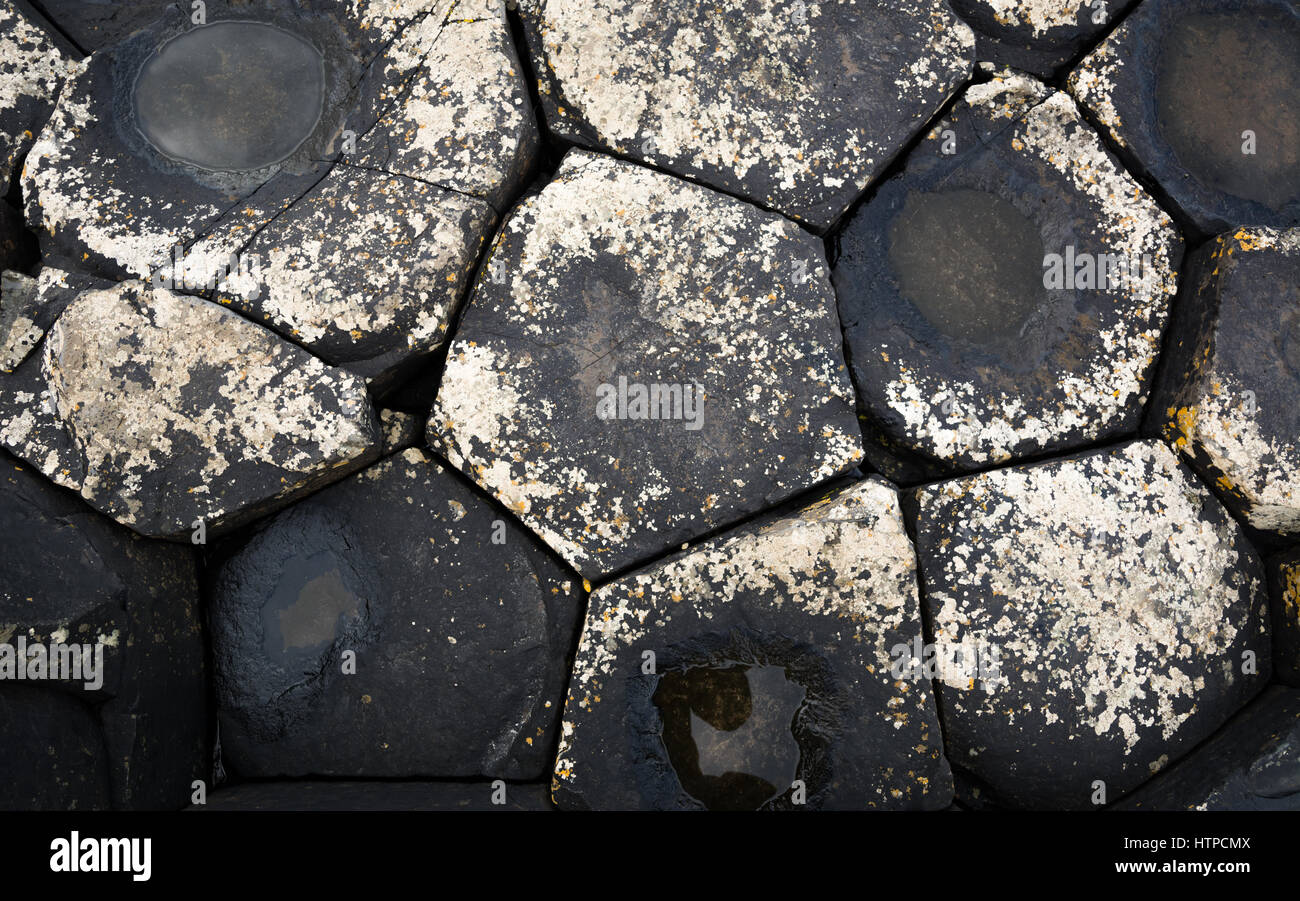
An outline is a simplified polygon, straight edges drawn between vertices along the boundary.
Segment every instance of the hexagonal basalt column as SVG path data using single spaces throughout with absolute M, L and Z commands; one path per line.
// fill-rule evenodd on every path
M 998 675 L 979 689 L 963 679 L 941 679 L 937 695 L 949 759 L 972 778 L 958 792 L 1018 808 L 1082 809 L 1116 800 L 1200 742 L 1267 684 L 1271 672 L 1267 601 L 1261 564 L 1236 523 L 1172 451 L 1161 442 L 1136 442 L 1036 465 L 1004 469 L 917 489 L 916 535 L 925 602 L 936 643 L 987 646 L 996 652 Z
M 1204 246 L 1188 261 L 1187 296 L 1181 304 L 1167 348 L 1160 389 L 1153 398 L 1151 428 L 1166 437 L 1193 465 L 1231 508 L 1257 529 L 1288 534 L 1300 533 L 1300 407 L 1295 403 L 1300 384 L 1300 230 L 1240 229 Z
M 822 0 L 726 0 L 712 3 L 674 2 L 649 5 L 631 0 L 524 0 L 520 6 L 548 123 L 554 132 L 588 146 L 608 149 L 729 191 L 823 229 L 833 223 L 971 72 L 974 38 L 941 0 L 826 2 Z
M 1300 10 L 1292 0 L 1145 0 L 1069 77 L 1070 90 L 1144 172 L 1152 177 L 1198 230 L 1209 235 L 1242 225 L 1290 227 L 1300 224 L 1300 52 Z
M 318 493 L 278 515 L 216 565 L 212 587 L 211 622 L 222 740 L 227 765 L 242 776 L 467 777 L 539 778 L 552 759 L 568 662 L 581 605 L 580 586 L 533 538 L 428 456 L 412 448 Z
M 114 277 L 152 277 L 159 286 L 215 298 L 306 347 L 332 364 L 348 366 L 384 388 L 441 345 L 497 211 L 521 185 L 537 152 L 537 131 L 501 1 L 440 0 L 431 3 L 269 4 L 197 26 L 176 10 L 121 45 L 88 58 L 30 155 L 25 177 L 29 219 L 47 232 L 47 250 Z
M 906 168 L 855 213 L 841 239 L 842 254 L 833 274 L 872 464 L 903 482 L 1063 450 L 1134 431 L 1139 423 L 1172 296 L 1183 245 L 1170 220 L 1115 161 L 1084 122 L 1070 97 L 1024 75 L 1005 72 L 970 88 L 952 113 L 909 156 Z
M 710 190 L 619 160 L 575 151 L 566 157 L 554 181 L 521 204 L 502 230 L 459 326 L 429 425 L 430 444 L 499 499 L 585 576 L 610 573 L 791 496 L 853 467 L 861 457 L 852 393 L 842 359 L 840 332 L 820 242 L 780 217 Z
M 592 594 L 569 689 L 552 793 L 560 808 L 638 809 L 943 809 L 952 795 L 928 676 L 912 663 L 923 640 L 914 559 L 893 486 L 874 478 L 838 490 L 810 506 L 755 523 L 621 578 Z
M 15 164 L 26 154 L 52 111 L 62 85 L 72 70 L 71 61 L 48 31 L 23 12 L 23 7 L 8 0 L 0 0 L 0 193 L 7 193 Z
M 977 58 L 1015 67 L 1043 77 L 1051 76 L 1057 68 L 1073 59 L 1086 45 L 1106 31 L 1136 0 L 978 0 L 951 0 L 951 6 L 976 32 Z

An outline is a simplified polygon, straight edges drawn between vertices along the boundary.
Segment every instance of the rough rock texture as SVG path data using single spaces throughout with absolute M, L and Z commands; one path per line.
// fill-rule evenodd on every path
M 1300 691 L 1273 685 L 1197 750 L 1119 805 L 1124 809 L 1155 810 L 1277 810 L 1300 811 Z
M 1268 561 L 1268 572 L 1271 602 L 1274 670 L 1279 680 L 1300 688 L 1300 547 L 1276 555 Z
M 54 487 L 31 470 L 0 453 L 0 534 L 4 534 L 5 552 L 0 558 L 0 643 L 16 649 L 21 638 L 28 648 L 102 644 L 99 687 L 91 680 L 0 681 L 0 756 L 5 762 L 5 777 L 0 784 L 0 809 L 82 809 L 86 808 L 177 809 L 187 803 L 193 779 L 201 778 L 208 763 L 204 650 L 200 630 L 195 559 L 192 550 L 142 538 L 86 508 L 77 498 Z
M 539 778 L 550 764 L 581 599 L 580 586 L 525 532 L 422 452 L 409 449 L 315 495 L 269 521 L 217 567 L 211 589 L 211 623 L 224 764 L 242 776 L 468 777 Z
M 914 554 L 904 530 L 896 492 L 875 477 L 843 488 L 810 506 L 730 533 L 609 584 L 592 594 L 569 689 L 552 793 L 560 808 L 615 808 L 693 809 L 741 806 L 785 809 L 795 807 L 793 780 L 802 780 L 810 809 L 944 809 L 952 798 L 929 679 L 900 678 L 890 670 L 922 639 Z M 708 690 L 710 680 L 736 696 L 730 705 Z
M 198 811 L 553 811 L 545 784 L 507 783 L 501 788 L 490 783 L 294 781 L 247 783 L 223 788 L 209 796 L 207 804 L 189 809 Z M 493 803 L 494 796 L 502 799 L 504 803 Z
M 847 224 L 833 277 L 873 466 L 902 481 L 1062 450 L 1133 432 L 1139 424 L 1177 277 L 1183 245 L 1169 218 L 1117 163 L 1081 118 L 1071 98 L 1023 75 L 1004 71 L 968 89 L 958 107 L 913 150 L 902 173 L 885 183 Z
M 721 194 L 612 158 L 576 151 L 566 156 L 554 181 L 518 207 L 497 238 L 453 342 L 428 432 L 431 445 L 505 504 L 589 579 L 617 570 L 853 468 L 861 456 L 852 395 L 841 354 L 839 325 L 820 243 L 788 221 Z
M 977 59 L 1009 65 L 1045 77 L 1052 75 L 1057 68 L 1075 58 L 1086 46 L 1109 29 L 1116 20 L 1134 4 L 1136 0 L 950 0 L 953 10 L 976 30 Z
M 385 456 L 400 450 L 404 450 L 422 444 L 424 423 L 421 417 L 396 410 L 384 409 L 379 412 L 381 434 L 382 452 Z
M 21 271 L 27 270 L 37 262 L 39 255 L 36 240 L 25 230 L 22 216 L 6 202 L 0 200 L 0 271 L 10 270 Z
M 1300 408 L 1295 399 L 1300 387 L 1300 228 L 1284 231 L 1256 228 L 1235 230 L 1200 248 L 1188 261 L 1184 293 L 1166 349 L 1160 387 L 1153 398 L 1150 428 L 1167 438 L 1220 495 L 1227 506 L 1261 531 L 1300 534 Z
M 7 271 L 0 275 L 0 371 L 11 372 L 30 355 L 63 310 L 81 292 L 109 287 L 110 283 L 96 278 L 45 266 L 34 278 L 15 272 Z
M 606 148 L 747 198 L 822 229 L 832 224 L 971 72 L 974 37 L 941 0 L 849 0 L 842 2 L 767 0 L 648 4 L 627 0 L 524 0 L 520 4 L 547 122 L 553 132 L 588 146 Z
M 1289 227 L 1300 224 L 1300 53 L 1300 10 L 1292 0 L 1145 0 L 1069 77 L 1070 90 L 1122 148 L 1134 167 L 1153 178 L 1188 220 L 1203 233 L 1212 234 L 1242 225 Z
M 168 6 L 175 4 L 178 0 L 108 0 L 36 0 L 42 10 L 81 48 L 88 53 L 116 44 L 160 17 Z M 192 4 L 181 4 L 188 8 Z
M 143 534 L 188 540 L 200 519 L 215 533 L 269 512 L 375 458 L 379 449 L 378 422 L 360 378 L 327 365 L 217 305 L 136 282 L 81 293 L 62 312 L 41 345 L 12 375 L 0 377 L 0 442 L 60 484 L 77 490 L 91 505 Z
M 916 538 L 926 608 L 937 643 L 977 643 L 997 649 L 1000 674 L 989 691 L 969 686 L 965 680 L 941 679 L 938 696 L 948 758 L 983 787 L 980 793 L 999 805 L 1022 808 L 1090 809 L 1101 781 L 1107 803 L 1117 800 L 1209 735 L 1269 681 L 1270 669 L 1267 601 L 1261 564 L 1237 525 L 1173 452 L 1160 442 L 1134 442 L 1034 466 L 1009 468 L 918 489 Z
M 0 0 L 0 195 L 7 193 L 18 162 L 30 149 L 38 133 L 51 113 L 63 82 L 69 73 L 71 61 L 48 31 L 9 0 Z

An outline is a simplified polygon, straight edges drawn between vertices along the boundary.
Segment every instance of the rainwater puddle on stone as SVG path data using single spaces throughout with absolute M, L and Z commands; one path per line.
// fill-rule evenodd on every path
M 343 623 L 358 616 L 361 602 L 345 585 L 341 577 L 336 559 L 329 553 L 319 553 L 309 557 L 295 555 L 285 566 L 274 592 L 262 611 L 264 651 L 273 659 L 298 658 L 308 659 L 317 655 L 336 641 Z

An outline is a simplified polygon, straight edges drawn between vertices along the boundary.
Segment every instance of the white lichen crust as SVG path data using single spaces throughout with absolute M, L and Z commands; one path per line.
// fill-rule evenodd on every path
M 72 64 L 44 30 L 29 20 L 8 0 L 0 0 L 0 190 L 8 188 L 15 164 L 31 147 L 35 136 L 52 109 Z

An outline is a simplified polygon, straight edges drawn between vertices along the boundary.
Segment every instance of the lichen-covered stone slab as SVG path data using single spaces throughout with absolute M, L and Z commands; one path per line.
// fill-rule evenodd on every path
M 43 267 L 35 277 L 29 277 L 17 272 L 7 271 L 0 275 L 0 371 L 11 372 L 19 366 L 39 343 L 62 311 L 80 292 L 108 287 L 111 283 L 78 273 L 65 271 L 52 267 Z
M 1022 74 L 1003 71 L 968 89 L 956 108 L 910 153 L 905 168 L 854 214 L 840 240 L 841 254 L 833 275 L 872 465 L 902 482 L 1064 450 L 1134 432 L 1141 418 L 1177 278 L 1183 245 L 1170 219 L 1110 155 L 1068 96 Z
M 842 358 L 839 325 L 820 243 L 793 223 L 728 196 L 616 159 L 574 150 L 545 189 L 521 203 L 499 234 L 454 339 L 428 430 L 431 445 L 501 501 L 589 579 L 634 563 L 851 469 L 862 456 L 851 391 Z
M 885 481 L 873 478 L 840 488 L 806 508 L 765 518 L 605 585 L 591 596 L 568 694 L 552 793 L 560 808 L 635 809 L 761 808 L 766 809 L 943 809 L 951 801 L 951 783 L 928 677 L 913 679 L 894 667 L 923 642 L 914 553 L 904 529 L 896 491 Z
M 1084 810 L 1119 799 L 1203 740 L 1268 683 L 1271 669 L 1263 567 L 1238 525 L 1169 448 L 1160 442 L 1135 442 L 1041 464 L 1008 468 L 917 489 L 916 537 L 925 603 L 936 643 L 992 647 L 998 658 L 998 675 L 982 686 L 942 677 L 937 688 L 948 758 L 970 777 L 957 784 L 1002 807 Z
M 1010 66 L 1044 77 L 1050 77 L 1060 66 L 1071 61 L 1091 42 L 1102 35 L 1134 4 L 1136 0 L 951 0 L 951 6 L 976 32 L 976 58 Z
M 200 630 L 196 560 L 191 549 L 142 538 L 87 509 L 76 497 L 55 488 L 29 468 L 0 453 L 0 534 L 4 535 L 5 553 L 0 556 L 0 645 L 62 659 L 58 647 L 81 654 L 89 646 L 79 680 L 60 670 L 59 680 L 19 681 L 0 659 L 0 755 L 6 761 L 0 808 L 57 809 L 178 809 L 189 800 L 193 780 L 205 778 L 209 762 L 205 652 Z
M 1258 530 L 1295 535 L 1300 532 L 1300 407 L 1295 400 L 1300 387 L 1300 229 L 1243 228 L 1221 236 L 1198 250 L 1188 261 L 1185 293 L 1168 343 L 1161 384 L 1152 402 L 1152 427 L 1173 444 L 1232 509 Z
M 704 4 L 682 2 L 647 4 L 626 0 L 523 0 L 520 5 L 546 118 L 552 132 L 591 147 L 606 148 L 736 194 L 822 229 L 832 224 L 971 72 L 975 37 L 941 0 L 853 0 L 849 2 L 736 0 Z
M 1274 671 L 1279 680 L 1300 688 L 1300 549 L 1292 549 L 1278 554 L 1268 561 L 1268 572 L 1271 603 Z
M 1175 810 L 1300 811 L 1300 691 L 1273 685 L 1187 758 L 1143 787 L 1120 805 L 1121 809 L 1148 810 Z
M 581 586 L 529 534 L 420 450 L 404 451 L 283 511 L 226 555 L 213 572 L 210 619 L 225 768 L 241 776 L 458 777 L 539 778 L 553 759 L 562 695 L 581 604 Z
M 470 783 L 365 781 L 361 782 L 296 780 L 281 782 L 249 782 L 222 788 L 209 796 L 205 805 L 195 805 L 189 810 L 200 811 L 529 811 L 554 811 L 546 784 L 479 782 Z
M 0 193 L 7 193 L 16 163 L 27 153 L 54 107 L 63 83 L 68 76 L 72 62 L 47 30 L 27 15 L 20 6 L 8 0 L 0 1 Z
M 1210 235 L 1245 224 L 1284 228 L 1300 225 L 1300 53 L 1300 11 L 1292 0 L 1145 0 L 1070 75 L 1068 88 L 1137 167 L 1153 179 L 1197 230 Z
M 0 441 L 56 481 L 79 492 L 91 505 L 144 535 L 188 540 L 201 519 L 207 531 L 221 531 L 267 513 L 377 457 L 379 447 L 378 424 L 361 379 L 332 367 L 213 303 L 130 281 L 107 289 L 84 291 L 63 310 L 39 349 L 0 382 Z

